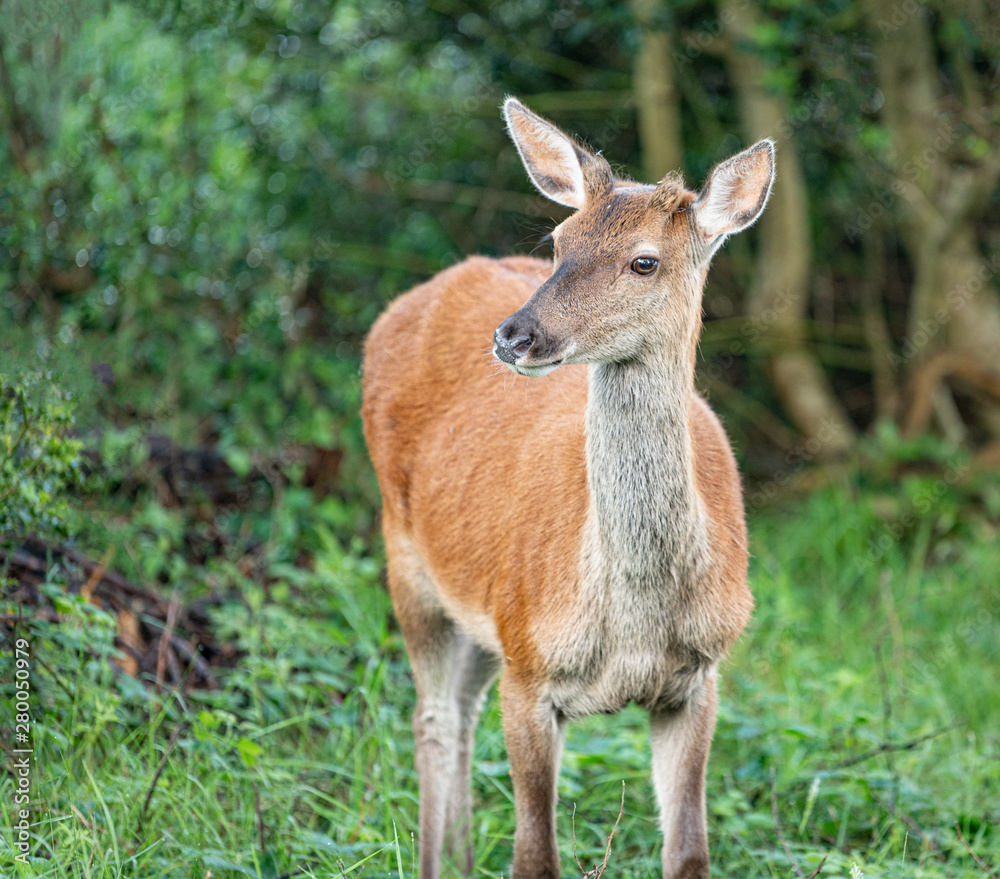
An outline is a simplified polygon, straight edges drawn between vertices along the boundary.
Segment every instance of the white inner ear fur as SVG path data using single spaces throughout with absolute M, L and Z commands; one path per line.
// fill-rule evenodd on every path
M 774 144 L 767 139 L 721 164 L 711 173 L 705 194 L 692 206 L 698 223 L 707 241 L 741 231 L 751 225 L 763 211 L 770 194 L 774 177 Z
M 531 113 L 515 99 L 510 98 L 505 102 L 504 111 L 510 135 L 518 151 L 529 177 L 538 190 L 544 195 L 560 204 L 577 209 L 583 208 L 586 200 L 582 169 L 572 142 L 558 129 Z

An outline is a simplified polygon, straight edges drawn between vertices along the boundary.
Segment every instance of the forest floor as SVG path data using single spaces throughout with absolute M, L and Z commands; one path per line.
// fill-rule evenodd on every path
M 410 720 L 414 696 L 406 655 L 383 582 L 380 544 L 373 535 L 344 541 L 345 512 L 334 498 L 285 484 L 264 504 L 166 503 L 162 492 L 122 488 L 116 501 L 77 515 L 70 546 L 22 540 L 0 559 L 7 582 L 2 613 L 4 668 L 14 668 L 16 643 L 29 674 L 29 740 L 17 744 L 13 706 L 0 717 L 0 742 L 9 771 L 0 778 L 0 861 L 4 877 L 167 877 L 416 876 L 417 791 Z M 1000 591 L 1000 484 L 962 464 L 894 460 L 828 475 L 811 492 L 752 509 L 750 519 L 755 620 L 722 669 L 719 721 L 708 770 L 709 835 L 715 876 L 833 876 L 980 877 L 1000 875 Z M 621 807 L 606 876 L 658 876 L 660 844 L 643 712 L 632 708 L 570 726 L 559 784 L 558 830 L 565 876 L 579 876 L 600 864 Z M 514 827 L 511 788 L 495 691 L 489 699 L 477 737 L 474 775 L 476 876 L 507 875 Z M 30 747 L 28 855 L 18 849 L 19 793 L 15 749 Z

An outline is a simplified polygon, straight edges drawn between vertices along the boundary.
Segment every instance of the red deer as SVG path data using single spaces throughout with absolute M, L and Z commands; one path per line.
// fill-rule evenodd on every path
M 651 186 L 616 177 L 606 161 L 510 97 L 503 107 L 508 129 L 534 185 L 549 198 L 576 211 L 553 230 L 554 260 L 471 257 L 396 299 L 368 336 L 363 374 L 365 434 L 382 492 L 389 585 L 411 662 L 417 693 L 414 728 L 419 786 L 420 877 L 437 879 L 447 856 L 467 875 L 473 868 L 470 785 L 474 733 L 484 694 L 497 675 L 515 802 L 513 879 L 559 876 L 556 824 L 557 778 L 566 721 L 636 703 L 649 711 L 654 783 L 661 815 L 664 877 L 708 876 L 704 774 L 715 723 L 717 665 L 750 619 L 753 601 L 747 585 L 747 538 L 739 475 L 723 427 L 694 388 L 695 355 L 701 327 L 702 292 L 711 258 L 727 236 L 750 226 L 765 208 L 774 175 L 774 144 L 766 139 L 715 167 L 699 194 L 687 190 L 676 173 Z

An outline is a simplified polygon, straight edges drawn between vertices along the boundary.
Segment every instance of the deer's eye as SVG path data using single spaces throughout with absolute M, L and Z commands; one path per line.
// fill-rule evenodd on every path
M 639 257 L 632 262 L 630 267 L 633 272 L 640 275 L 649 275 L 656 271 L 659 264 L 659 260 L 652 257 Z

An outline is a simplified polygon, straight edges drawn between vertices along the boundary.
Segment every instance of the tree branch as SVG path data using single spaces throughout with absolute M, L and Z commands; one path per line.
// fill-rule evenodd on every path
M 962 833 L 959 823 L 955 822 L 954 826 L 958 837 L 975 861 L 986 873 L 992 879 L 997 879 L 997 877 L 993 872 L 980 858 L 973 849 Z
M 962 726 L 962 722 L 957 722 L 908 741 L 898 743 L 884 742 L 877 747 L 836 764 L 828 771 L 835 772 L 856 765 L 884 753 L 911 750 L 925 742 Z

